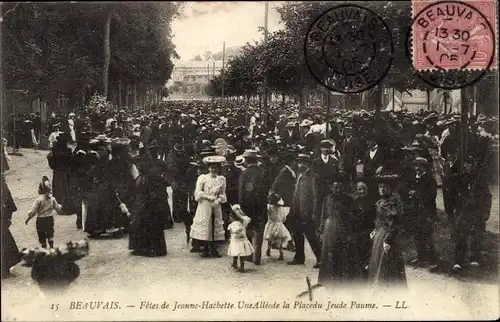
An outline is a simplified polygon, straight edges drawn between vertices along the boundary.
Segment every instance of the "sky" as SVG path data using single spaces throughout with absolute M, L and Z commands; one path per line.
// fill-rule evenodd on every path
M 202 57 L 206 50 L 214 53 L 222 51 L 223 42 L 226 41 L 226 48 L 236 46 L 241 46 L 262 38 L 262 33 L 259 32 L 258 27 L 264 26 L 265 2 L 244 2 L 232 1 L 230 2 L 186 2 L 182 15 L 172 23 L 172 29 L 174 36 L 173 42 L 176 46 L 176 50 L 182 60 L 190 60 L 199 53 Z M 279 2 L 269 2 L 268 30 L 271 32 L 281 29 L 283 27 L 280 23 L 279 14 L 274 8 L 282 4 Z

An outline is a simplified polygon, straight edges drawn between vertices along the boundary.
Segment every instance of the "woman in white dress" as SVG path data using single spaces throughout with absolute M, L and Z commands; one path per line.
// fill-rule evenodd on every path
M 227 202 L 226 193 L 226 180 L 224 176 L 219 175 L 220 171 L 221 163 L 225 161 L 225 158 L 221 156 L 210 156 L 203 159 L 204 163 L 208 164 L 209 168 L 209 173 L 200 175 L 197 180 L 194 198 L 198 203 L 196 211 L 191 228 L 190 237 L 199 241 L 204 245 L 202 257 L 220 257 L 215 244 L 216 241 L 225 241 L 224 226 L 221 204 Z

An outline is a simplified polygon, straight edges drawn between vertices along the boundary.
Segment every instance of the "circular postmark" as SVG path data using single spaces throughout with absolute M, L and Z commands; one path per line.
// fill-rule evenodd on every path
M 413 8 L 416 13 L 406 37 L 406 51 L 412 67 L 420 79 L 431 86 L 450 90 L 462 88 L 471 85 L 483 77 L 495 61 L 495 36 L 493 28 L 487 16 L 491 13 L 493 18 L 495 14 L 485 7 L 484 13 L 469 4 L 457 1 L 444 1 L 428 4 L 414 1 Z
M 387 73 L 391 65 L 394 51 L 391 33 L 388 26 L 375 12 L 357 5 L 348 4 L 336 6 L 324 12 L 312 23 L 305 37 L 304 50 L 307 67 L 314 78 L 321 84 L 329 90 L 342 93 L 357 93 L 365 91 L 378 84 Z

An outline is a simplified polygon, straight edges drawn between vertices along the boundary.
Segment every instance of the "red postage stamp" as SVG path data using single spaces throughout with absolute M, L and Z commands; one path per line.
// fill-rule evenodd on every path
M 430 70 L 451 70 L 458 69 L 481 70 L 497 68 L 497 7 L 496 0 L 443 1 L 421 0 L 412 0 L 412 59 L 414 67 L 417 71 Z

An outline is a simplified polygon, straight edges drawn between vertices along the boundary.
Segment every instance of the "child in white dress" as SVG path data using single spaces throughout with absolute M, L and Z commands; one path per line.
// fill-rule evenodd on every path
M 281 197 L 272 191 L 269 196 L 268 211 L 268 221 L 266 224 L 264 231 L 264 238 L 268 243 L 266 254 L 267 256 L 271 256 L 271 246 L 274 242 L 278 244 L 279 252 L 279 256 L 278 260 L 283 260 L 283 248 L 286 248 L 288 243 L 292 239 L 290 233 L 284 224 L 284 222 L 290 210 L 290 207 L 283 207 L 284 203 Z
M 232 256 L 233 260 L 232 267 L 237 268 L 239 272 L 244 272 L 244 257 L 251 256 L 254 252 L 253 246 L 248 239 L 246 233 L 246 228 L 249 223 L 251 219 L 242 212 L 240 205 L 231 205 L 232 210 L 231 217 L 232 222 L 228 225 L 227 229 L 231 232 L 230 242 L 228 250 L 228 256 Z M 237 265 L 239 258 L 240 264 L 239 269 Z

